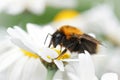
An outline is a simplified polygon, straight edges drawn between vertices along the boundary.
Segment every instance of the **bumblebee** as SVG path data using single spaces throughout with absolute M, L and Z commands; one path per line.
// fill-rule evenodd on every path
M 102 43 L 100 43 L 100 42 L 91 36 L 83 32 L 77 28 L 69 25 L 65 25 L 61 27 L 57 30 L 50 36 L 52 36 L 49 46 L 50 48 L 52 44 L 55 49 L 57 46 L 57 45 L 61 45 L 60 46 L 65 48 L 65 49 L 61 51 L 61 55 L 63 54 L 68 50 L 71 52 L 85 53 L 83 52 L 86 50 L 91 54 L 95 54 L 97 51 L 97 46 Z

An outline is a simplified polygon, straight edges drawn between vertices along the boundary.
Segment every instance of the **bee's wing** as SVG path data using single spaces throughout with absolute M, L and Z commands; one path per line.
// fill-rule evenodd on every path
M 97 52 L 97 48 L 98 44 L 101 44 L 101 42 L 100 42 L 94 38 L 86 34 L 83 34 L 82 37 L 81 35 L 79 39 L 81 43 L 80 45 L 80 49 L 83 53 L 85 49 L 86 50 L 91 54 L 93 54 Z
M 85 39 L 94 43 L 102 45 L 102 43 L 96 39 L 91 36 L 87 34 L 84 34 L 79 38 L 84 39 Z

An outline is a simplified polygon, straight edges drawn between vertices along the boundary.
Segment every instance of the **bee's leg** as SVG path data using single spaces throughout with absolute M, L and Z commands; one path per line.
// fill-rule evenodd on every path
M 60 53 L 62 53 L 62 49 L 63 45 L 62 43 L 65 41 L 65 37 L 63 36 L 61 40 L 60 49 Z
M 62 45 L 60 45 L 60 54 L 62 51 Z
M 49 49 L 52 44 L 52 41 L 51 39 L 49 46 L 48 45 Z
M 44 44 L 44 46 L 46 42 L 49 35 L 52 36 L 50 33 L 48 33 L 45 39 Z
M 58 58 L 60 57 L 65 54 L 65 53 L 67 50 L 68 49 L 64 49 L 62 52 L 56 59 L 60 59 Z
M 72 52 L 76 46 L 76 43 L 72 42 L 74 43 L 72 43 L 65 47 L 71 52 Z
M 64 49 L 61 54 L 62 54 L 66 53 L 67 49 Z

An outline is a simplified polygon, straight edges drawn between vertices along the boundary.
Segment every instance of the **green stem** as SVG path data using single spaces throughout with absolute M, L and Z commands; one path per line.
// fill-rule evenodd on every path
M 48 69 L 47 71 L 47 75 L 46 80 L 53 80 L 54 74 L 56 73 L 57 69 Z

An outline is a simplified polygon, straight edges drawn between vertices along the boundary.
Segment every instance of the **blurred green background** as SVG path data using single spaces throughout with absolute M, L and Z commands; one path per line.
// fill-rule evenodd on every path
M 60 12 L 61 10 L 68 9 L 73 9 L 80 12 L 80 13 L 91 8 L 92 7 L 99 4 L 106 3 L 110 5 L 114 8 L 114 11 L 116 15 L 118 18 L 119 20 L 120 18 L 120 10 L 119 6 L 120 0 L 76 0 L 77 2 L 77 6 L 73 8 L 57 8 L 47 5 L 46 4 L 45 12 L 42 14 L 37 15 L 33 14 L 28 11 L 24 11 L 23 13 L 16 15 L 10 15 L 6 13 L 2 12 L 1 14 L 0 12 L 0 26 L 3 27 L 11 27 L 15 25 L 18 25 L 23 27 L 24 28 L 26 24 L 26 23 L 30 22 L 28 23 L 33 23 L 43 25 L 48 23 L 52 21 L 56 14 Z

